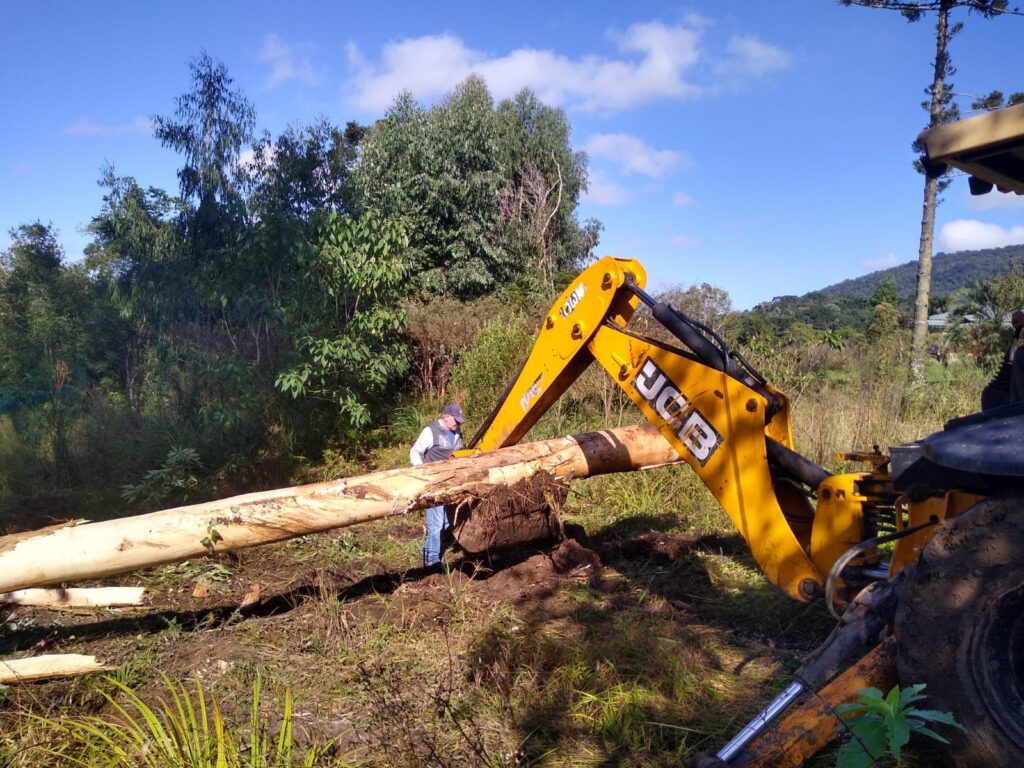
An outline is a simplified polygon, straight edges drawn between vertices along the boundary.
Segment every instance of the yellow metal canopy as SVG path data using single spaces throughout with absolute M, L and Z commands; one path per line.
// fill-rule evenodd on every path
M 948 166 L 958 168 L 971 176 L 971 191 L 975 194 L 982 194 L 994 187 L 1000 191 L 1024 194 L 1024 103 L 929 129 L 921 133 L 918 138 L 926 152 L 925 165 L 929 173 L 939 174 Z

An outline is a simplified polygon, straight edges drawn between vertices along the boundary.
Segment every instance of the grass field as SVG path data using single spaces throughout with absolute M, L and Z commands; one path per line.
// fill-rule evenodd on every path
M 147 586 L 148 604 L 138 609 L 61 612 L 11 607 L 0 609 L 0 654 L 75 653 L 94 654 L 114 668 L 108 676 L 0 688 L 0 766 L 18 766 L 409 766 L 678 766 L 698 751 L 714 751 L 786 684 L 800 657 L 823 639 L 833 625 L 823 606 L 796 604 L 764 579 L 716 501 L 686 468 L 674 467 L 579 481 L 573 485 L 562 515 L 579 540 L 557 559 L 545 550 L 523 549 L 488 564 L 473 564 L 449 552 L 449 573 L 427 574 L 418 568 L 421 520 L 410 517 L 125 575 L 117 583 Z M 833 470 L 854 469 L 836 458 L 836 451 L 905 442 L 940 427 L 943 419 L 971 409 L 979 387 L 977 374 L 937 371 L 916 391 L 878 375 L 802 383 L 799 365 L 777 361 L 773 377 L 794 392 L 794 430 L 799 450 Z M 570 434 L 636 420 L 633 410 L 590 378 L 584 396 L 567 398 L 534 429 L 534 438 Z M 402 465 L 410 439 L 433 411 L 433 403 L 417 403 L 400 412 L 369 464 L 376 469 Z M 327 464 L 305 468 L 302 481 L 343 474 L 353 466 L 328 458 Z M 185 744 L 190 757 L 177 763 L 160 749 Z M 834 765 L 834 753 L 824 752 L 813 765 Z M 254 585 L 259 585 L 260 600 L 242 605 Z M 920 755 L 904 764 L 928 765 Z

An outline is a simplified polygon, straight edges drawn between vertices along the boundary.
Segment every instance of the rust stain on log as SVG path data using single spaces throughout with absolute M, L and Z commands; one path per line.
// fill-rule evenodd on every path
M 212 518 L 210 524 L 214 526 L 219 525 L 244 525 L 246 522 L 244 518 L 240 515 L 237 514 L 232 516 L 220 516 Z

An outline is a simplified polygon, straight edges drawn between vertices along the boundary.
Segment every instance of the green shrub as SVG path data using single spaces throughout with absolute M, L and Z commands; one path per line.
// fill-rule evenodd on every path
M 200 492 L 200 483 L 198 472 L 201 466 L 198 452 L 191 447 L 171 447 L 162 465 L 158 468 L 147 471 L 139 483 L 124 485 L 122 491 L 123 498 L 131 502 L 158 505 L 168 501 L 185 502 L 195 498 Z
M 453 372 L 450 399 L 460 401 L 471 422 L 478 423 L 487 416 L 498 401 L 500 395 L 526 358 L 533 342 L 532 331 L 521 316 L 514 316 L 508 319 L 496 319 L 484 325 L 477 334 L 471 347 L 462 355 Z

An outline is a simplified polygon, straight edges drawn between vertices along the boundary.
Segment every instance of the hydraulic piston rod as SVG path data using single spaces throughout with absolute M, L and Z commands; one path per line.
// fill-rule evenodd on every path
M 727 763 L 745 747 L 756 738 L 804 692 L 806 688 L 802 681 L 794 681 L 754 718 L 721 749 L 716 754 L 716 758 Z

